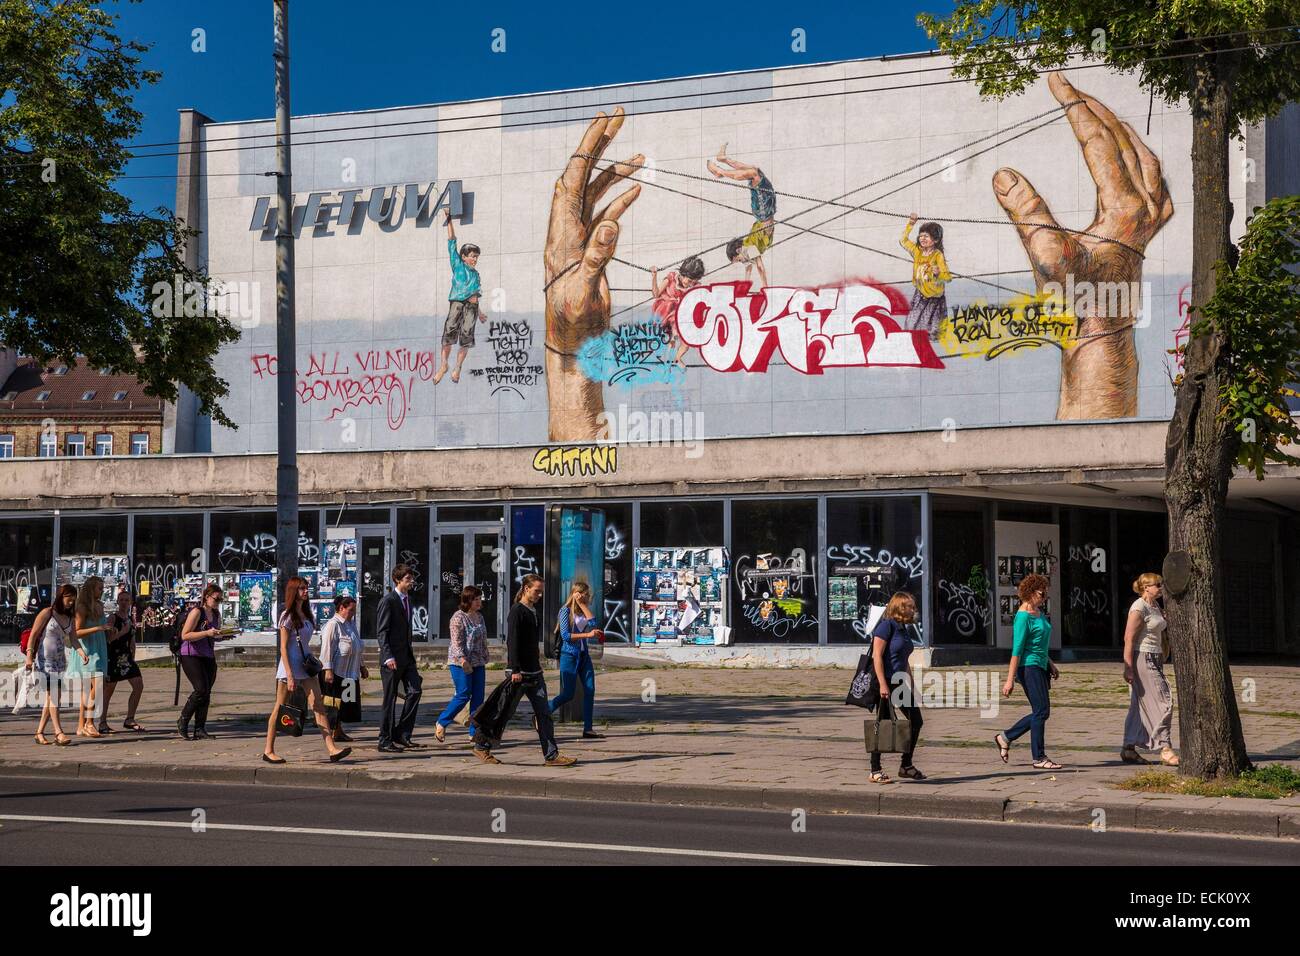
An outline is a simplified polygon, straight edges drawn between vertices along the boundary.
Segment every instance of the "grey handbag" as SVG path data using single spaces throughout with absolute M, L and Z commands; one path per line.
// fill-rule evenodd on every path
M 864 720 L 864 733 L 866 750 L 870 752 L 891 753 L 904 753 L 910 748 L 912 737 L 912 728 L 909 717 L 897 716 L 898 710 L 891 707 L 891 718 L 881 719 L 880 714 L 884 711 L 882 706 L 874 719 Z

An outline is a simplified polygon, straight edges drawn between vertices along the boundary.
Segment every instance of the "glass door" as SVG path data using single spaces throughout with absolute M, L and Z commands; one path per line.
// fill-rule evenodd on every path
M 392 542 L 390 529 L 380 526 L 365 526 L 356 528 L 357 552 L 357 587 L 359 632 L 365 641 L 375 640 L 375 622 L 379 602 L 391 588 Z
M 511 596 L 505 594 L 505 569 L 503 532 L 499 524 L 483 525 L 439 526 L 436 543 L 439 564 L 438 587 L 438 638 L 448 639 L 450 619 L 459 606 L 462 589 L 468 583 L 481 589 L 483 601 L 482 612 L 489 640 L 497 640 L 501 637 L 502 616 Z

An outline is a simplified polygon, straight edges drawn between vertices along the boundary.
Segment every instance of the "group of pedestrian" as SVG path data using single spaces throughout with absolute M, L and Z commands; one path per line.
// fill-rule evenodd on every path
M 434 738 L 442 744 L 462 712 L 475 755 L 486 764 L 501 763 L 492 753 L 522 698 L 527 697 L 534 711 L 533 722 L 547 766 L 572 766 L 577 760 L 558 751 L 551 714 L 573 698 L 579 680 L 585 689 L 583 738 L 601 738 L 593 729 L 595 687 L 594 670 L 587 641 L 605 639 L 590 608 L 591 592 L 586 582 L 576 582 L 556 622 L 560 643 L 561 692 L 549 701 L 539 650 L 542 634 L 540 606 L 545 584 L 537 574 L 525 575 L 507 618 L 507 668 L 504 679 L 488 696 L 485 683 L 489 654 L 482 590 L 465 584 L 449 624 L 448 668 L 455 691 L 434 722 Z M 354 623 L 355 600 L 348 595 L 335 598 L 335 614 L 323 629 L 319 660 L 308 651 L 313 626 L 306 610 L 307 581 L 296 577 L 287 581 L 279 624 L 280 644 L 276 702 L 269 720 L 263 760 L 277 765 L 286 761 L 273 750 L 283 708 L 301 686 L 332 761 L 344 760 L 352 750 L 338 745 L 352 741 L 341 724 L 346 702 L 359 700 L 360 681 L 370 676 L 361 661 L 365 644 Z M 422 692 L 422 679 L 415 661 L 411 628 L 414 573 L 403 563 L 392 569 L 392 587 L 376 608 L 375 636 L 379 651 L 382 698 L 377 750 L 388 755 L 427 748 L 414 738 Z M 337 702 L 328 714 L 323 699 Z
M 103 602 L 104 583 L 101 577 L 91 576 L 78 588 L 68 583 L 58 588 L 50 605 L 39 612 L 28 635 L 24 670 L 44 694 L 35 740 L 38 745 L 66 746 L 72 741 L 61 726 L 60 705 L 65 686 L 76 690 L 79 699 L 76 737 L 101 738 L 117 733 L 108 723 L 108 706 L 118 683 L 127 682 L 131 688 L 123 730 L 142 733 L 145 729 L 135 718 L 143 690 L 143 680 L 135 658 L 137 625 L 134 618 L 131 594 L 126 588 L 118 591 L 115 614 L 107 616 Z M 52 741 L 44 734 L 48 725 L 56 735 Z
M 1173 700 L 1163 668 L 1171 653 L 1162 603 L 1163 579 L 1150 571 L 1139 576 L 1132 584 L 1137 597 L 1129 609 L 1124 639 L 1124 679 L 1130 686 L 1130 703 L 1124 727 L 1124 740 L 1120 755 L 1124 763 L 1151 764 L 1138 750 L 1160 751 L 1159 762 L 1172 767 L 1180 763 L 1171 741 Z M 1030 704 L 1030 712 L 993 738 L 1003 764 L 1009 762 L 1011 744 L 1028 732 L 1034 769 L 1053 771 L 1064 767 L 1049 757 L 1046 750 L 1046 726 L 1050 713 L 1050 687 L 1061 674 L 1050 656 L 1052 624 L 1043 611 L 1050 587 L 1049 579 L 1039 574 L 1027 574 L 1018 585 L 1019 606 L 1013 621 L 1013 642 L 1007 676 L 1000 693 L 1007 698 L 1019 682 Z M 921 780 L 926 778 L 912 763 L 923 722 L 916 681 L 908 662 L 913 645 L 906 628 L 917 620 L 916 602 L 908 592 L 895 592 L 872 634 L 872 664 L 880 690 L 880 720 L 906 718 L 911 735 L 901 752 L 900 777 Z M 882 769 L 880 751 L 871 752 L 870 781 L 887 784 L 891 779 Z

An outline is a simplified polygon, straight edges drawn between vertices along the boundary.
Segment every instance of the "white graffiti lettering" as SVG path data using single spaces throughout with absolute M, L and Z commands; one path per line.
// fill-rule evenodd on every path
M 828 547 L 827 560 L 848 570 L 860 569 L 876 566 L 896 566 L 907 572 L 909 578 L 922 577 L 924 568 L 923 549 L 923 539 L 919 537 L 915 539 L 915 553 L 909 556 L 895 554 L 884 548 L 874 552 L 871 547 L 846 544 Z

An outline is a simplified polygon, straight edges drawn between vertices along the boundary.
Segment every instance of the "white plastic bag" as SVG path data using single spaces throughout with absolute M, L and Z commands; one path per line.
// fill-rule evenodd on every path
M 29 672 L 25 666 L 20 666 L 10 674 L 10 679 L 15 701 L 12 711 L 13 715 L 18 716 L 28 705 L 30 691 L 36 686 L 38 679 L 34 670 Z

